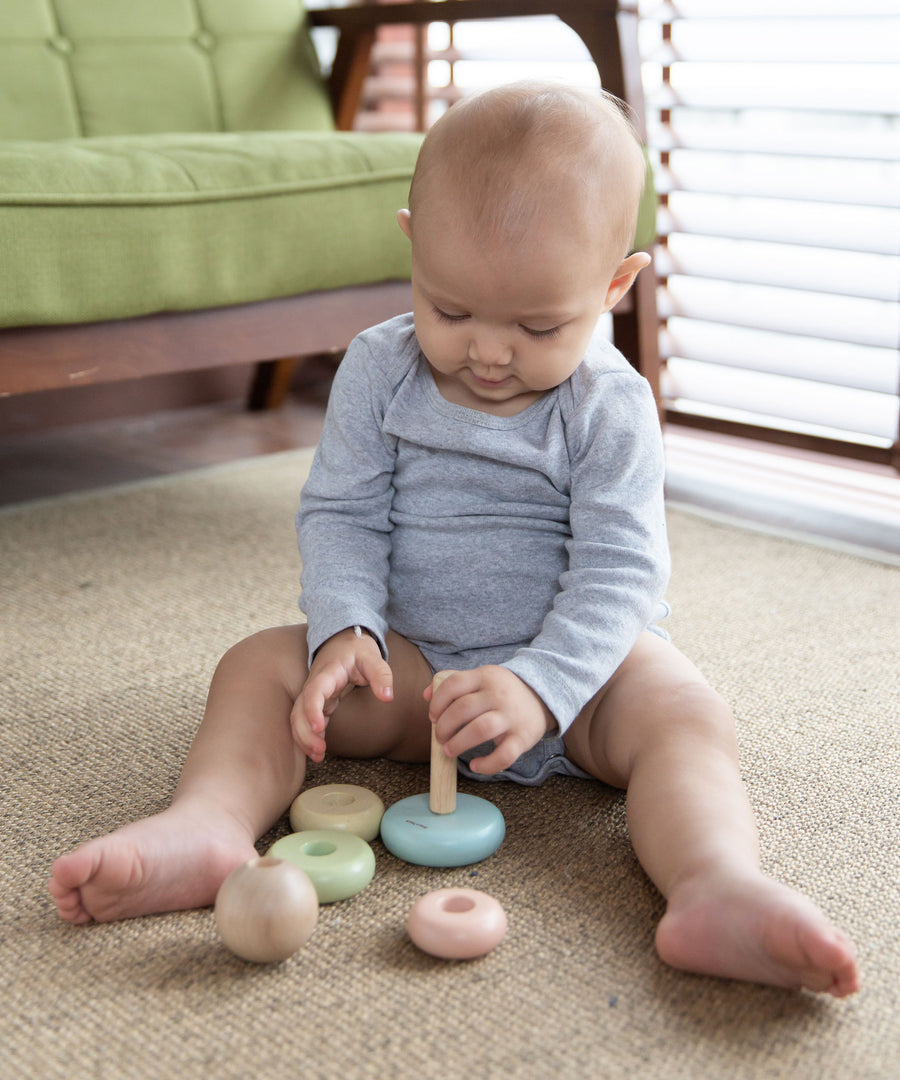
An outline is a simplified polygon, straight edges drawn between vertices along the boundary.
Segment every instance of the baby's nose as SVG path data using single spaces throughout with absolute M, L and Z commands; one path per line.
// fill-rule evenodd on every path
M 508 342 L 500 335 L 486 333 L 475 335 L 470 339 L 469 352 L 469 358 L 488 366 L 506 365 L 512 360 L 512 349 Z

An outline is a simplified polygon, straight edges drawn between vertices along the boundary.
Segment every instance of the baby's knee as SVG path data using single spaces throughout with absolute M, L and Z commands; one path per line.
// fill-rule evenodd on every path
M 725 743 L 730 747 L 734 743 L 735 725 L 733 713 L 726 700 L 713 687 L 701 680 L 685 680 L 674 684 L 660 691 L 654 704 L 654 712 L 662 729 L 677 735 L 697 738 L 708 742 Z
M 241 673 L 251 671 L 258 673 L 268 670 L 291 676 L 300 671 L 305 678 L 307 668 L 306 625 L 268 628 L 250 635 L 229 648 L 219 662 L 217 672 Z

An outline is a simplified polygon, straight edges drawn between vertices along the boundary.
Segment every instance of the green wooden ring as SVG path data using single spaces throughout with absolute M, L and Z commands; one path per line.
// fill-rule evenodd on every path
M 340 830 L 310 830 L 287 835 L 274 843 L 266 854 L 292 863 L 304 871 L 313 883 L 320 903 L 328 903 L 349 898 L 363 890 L 373 878 L 375 869 L 375 855 L 368 843 L 352 833 Z

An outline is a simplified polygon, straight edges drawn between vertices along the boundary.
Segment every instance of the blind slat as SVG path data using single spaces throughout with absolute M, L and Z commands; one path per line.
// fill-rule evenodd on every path
M 727 4 L 719 0 L 677 0 L 676 4 L 669 0 L 640 0 L 640 12 L 647 18 L 674 23 L 683 18 L 696 18 L 715 19 L 726 24 L 736 19 L 758 18 L 769 20 L 787 17 L 839 17 L 845 20 L 897 14 L 896 0 L 860 0 L 851 7 L 846 0 L 728 0 Z
M 693 402 L 739 409 L 745 413 L 782 421 L 788 420 L 875 438 L 889 443 L 897 437 L 896 397 L 888 395 L 820 384 L 773 375 L 715 366 L 675 357 L 669 360 L 664 380 L 666 393 L 675 403 Z M 777 411 L 772 408 L 774 402 L 779 404 Z
M 789 63 L 792 69 L 799 65 L 839 64 L 844 71 L 849 64 L 897 63 L 897 42 L 900 37 L 900 16 L 895 9 L 892 17 L 847 20 L 821 16 L 814 19 L 782 16 L 777 21 L 735 17 L 727 22 L 711 19 L 682 19 L 673 21 L 670 41 L 659 45 L 661 53 L 675 62 L 745 62 L 748 55 L 752 55 L 755 64 Z M 655 49 L 644 55 L 651 60 L 658 60 Z M 777 33 L 772 32 L 773 25 L 777 25 Z
M 590 54 L 580 37 L 564 23 L 553 15 L 517 19 L 513 28 L 510 20 L 483 20 L 455 23 L 453 30 L 454 46 L 467 61 L 495 63 L 508 59 L 519 61 L 550 61 L 567 63 L 582 60 L 590 62 Z M 428 39 L 436 44 L 444 40 L 444 32 L 438 28 L 430 31 Z
M 734 197 L 684 192 L 675 192 L 669 195 L 668 206 L 660 215 L 661 231 L 665 233 L 682 232 L 750 240 L 762 240 L 890 255 L 900 255 L 900 211 L 872 207 L 836 206 L 823 213 L 822 206 L 766 198 Z
M 900 200 L 900 162 L 895 164 L 827 159 L 807 159 L 784 155 L 777 158 L 746 153 L 737 157 L 693 149 L 679 149 L 671 153 L 668 168 L 661 172 L 659 187 L 716 194 L 746 195 L 827 203 L 838 203 L 895 208 Z
M 897 351 L 720 324 L 678 317 L 671 317 L 661 338 L 661 352 L 664 357 L 678 356 L 685 359 L 785 376 L 892 395 L 900 385 L 900 358 Z
M 663 277 L 675 274 L 752 284 L 764 284 L 892 302 L 897 299 L 900 286 L 900 257 L 762 242 L 733 240 L 721 237 L 689 235 L 678 233 L 669 238 L 668 245 L 657 253 L 655 261 L 657 272 Z
M 688 427 L 707 427 L 719 431 L 724 420 L 727 431 L 735 424 L 739 433 L 746 436 L 754 429 L 767 436 L 771 432 L 773 442 L 780 443 L 779 432 L 789 433 L 788 444 L 807 445 L 833 453 L 844 453 L 849 458 L 873 459 L 881 462 L 890 461 L 895 439 L 821 425 L 764 413 L 751 413 L 737 406 L 714 405 L 686 399 L 666 400 L 666 416 L 677 423 L 680 417 Z M 866 454 L 865 449 L 873 450 L 873 454 Z M 697 419 L 710 421 L 706 425 Z
M 703 66 L 716 69 L 707 72 L 702 83 L 687 85 L 682 80 L 650 91 L 647 97 L 649 106 L 656 109 L 670 109 L 687 106 L 721 110 L 733 110 L 746 108 L 779 110 L 784 109 L 838 113 L 895 114 L 900 112 L 900 88 L 875 85 L 825 85 L 797 84 L 788 98 L 783 88 L 764 81 L 763 73 L 757 72 L 755 80 L 750 72 L 745 73 L 742 80 L 734 65 L 710 65 Z
M 734 325 L 894 349 L 900 334 L 897 305 L 864 299 L 804 292 L 797 290 L 786 291 L 770 286 L 747 285 L 675 275 L 669 278 L 659 305 L 666 316 L 679 315 Z
M 757 154 L 856 160 L 868 163 L 900 161 L 900 125 L 895 129 L 886 124 L 872 124 L 865 130 L 841 131 L 838 139 L 833 129 L 799 130 L 784 122 L 787 118 L 782 115 L 782 124 L 768 123 L 750 128 L 738 125 L 721 128 L 711 122 L 707 114 L 695 115 L 689 110 L 676 110 L 669 123 L 664 126 L 649 120 L 650 143 L 656 150 L 668 152 L 678 149 L 719 152 L 725 154 Z

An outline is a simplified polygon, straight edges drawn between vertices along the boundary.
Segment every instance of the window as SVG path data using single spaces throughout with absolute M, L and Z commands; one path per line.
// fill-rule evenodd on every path
M 900 12 L 894 0 L 861 0 L 853 6 L 829 0 L 679 0 L 672 5 L 646 0 L 640 8 L 649 140 L 657 156 L 661 243 L 655 262 L 661 280 L 662 352 L 667 361 L 663 384 L 669 419 L 830 449 L 844 454 L 900 464 L 897 451 L 900 380 L 900 126 Z

